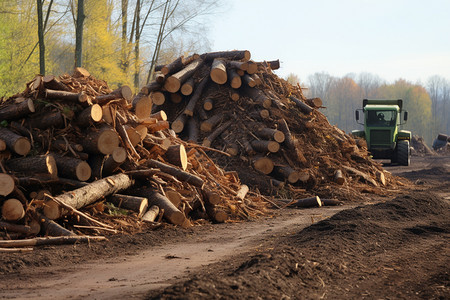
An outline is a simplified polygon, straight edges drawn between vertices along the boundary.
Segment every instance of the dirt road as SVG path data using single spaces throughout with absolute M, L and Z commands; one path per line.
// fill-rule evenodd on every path
M 345 206 L 304 210 L 289 209 L 276 211 L 274 215 L 254 222 L 201 226 L 186 230 L 170 228 L 129 237 L 114 237 L 110 243 L 42 248 L 29 253 L 3 255 L 0 260 L 0 298 L 65 299 L 84 299 L 163 298 L 209 299 L 214 298 L 283 298 L 287 299 L 310 298 L 345 298 L 349 297 L 368 298 L 438 298 L 450 293 L 448 270 L 450 264 L 448 240 L 449 235 L 450 157 L 414 158 L 411 166 L 407 168 L 385 165 L 386 170 L 411 179 L 415 184 L 396 199 L 386 198 L 387 202 L 363 207 Z M 374 198 L 372 202 L 379 202 L 380 198 Z

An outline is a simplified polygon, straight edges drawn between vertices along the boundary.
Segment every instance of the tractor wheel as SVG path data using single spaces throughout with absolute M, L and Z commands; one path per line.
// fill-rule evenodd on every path
M 398 162 L 400 165 L 409 166 L 410 164 L 410 152 L 409 141 L 399 141 L 397 147 L 397 156 Z

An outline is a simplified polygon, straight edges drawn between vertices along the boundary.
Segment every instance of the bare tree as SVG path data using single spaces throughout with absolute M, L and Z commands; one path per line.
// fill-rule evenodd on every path
M 377 89 L 381 86 L 382 82 L 381 78 L 378 76 L 370 73 L 364 72 L 358 75 L 356 80 L 360 88 L 361 92 L 361 98 L 366 99 L 374 96 L 375 93 Z

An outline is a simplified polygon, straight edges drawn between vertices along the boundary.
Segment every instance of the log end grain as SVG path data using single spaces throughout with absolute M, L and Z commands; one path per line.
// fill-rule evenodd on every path
M 15 187 L 15 183 L 13 177 L 9 175 L 4 173 L 0 173 L 0 196 L 6 196 L 13 192 L 13 191 Z
M 76 166 L 76 177 L 77 177 L 79 181 L 87 181 L 91 176 L 92 171 L 90 166 L 87 162 L 83 161 Z
M 277 129 L 274 133 L 273 137 L 276 142 L 280 143 L 284 142 L 285 138 L 285 137 L 284 133 L 278 130 Z
M 127 158 L 127 154 L 126 150 L 122 147 L 118 147 L 114 149 L 112 155 L 114 161 L 118 163 L 122 163 L 125 162 L 126 158 Z
M 139 100 L 134 101 L 134 108 L 136 116 L 140 119 L 145 119 L 149 117 L 151 113 L 152 107 L 152 101 L 150 97 L 146 96 L 143 96 L 139 98 Z
M 100 122 L 102 120 L 103 114 L 103 110 L 101 106 L 97 104 L 94 104 L 91 109 L 90 115 L 92 120 L 95 122 Z
M 126 85 L 125 85 L 121 87 L 121 93 L 123 98 L 128 101 L 131 101 L 133 94 L 133 93 L 130 87 Z
M 25 211 L 22 204 L 19 200 L 12 198 L 7 200 L 3 203 L 2 210 L 2 216 L 5 220 L 10 221 L 16 221 L 22 219 L 25 215 Z
M 269 174 L 273 171 L 274 167 L 274 164 L 272 160 L 267 157 L 260 157 L 262 158 L 258 158 L 253 161 L 253 167 L 258 171 L 264 174 Z
M 161 105 L 165 103 L 165 97 L 164 93 L 157 91 L 155 91 L 150 93 L 150 97 L 153 104 L 157 105 Z
M 103 130 L 100 134 L 99 138 L 98 139 L 97 147 L 100 152 L 105 155 L 113 153 L 114 149 L 116 149 L 119 145 L 119 139 L 117 134 L 114 130 L 110 129 L 111 130 Z
M 12 150 L 16 153 L 23 156 L 27 155 L 30 151 L 31 149 L 31 145 L 30 141 L 26 138 L 25 137 L 21 137 L 17 139 L 13 144 Z
M 171 76 L 167 78 L 165 82 L 164 87 L 168 92 L 175 93 L 180 89 L 181 85 L 180 80 L 175 77 Z

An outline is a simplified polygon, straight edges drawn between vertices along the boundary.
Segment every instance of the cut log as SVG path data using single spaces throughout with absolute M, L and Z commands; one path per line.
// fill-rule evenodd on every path
M 176 132 L 174 133 L 178 133 L 182 132 L 189 117 L 188 116 L 184 114 L 180 114 L 172 123 L 171 128 Z
M 213 60 L 210 73 L 210 76 L 213 82 L 214 82 L 221 85 L 226 83 L 227 81 L 227 71 L 225 61 L 221 59 L 217 58 Z
M 63 83 L 57 78 L 53 75 L 45 75 L 43 78 L 43 83 L 45 88 L 47 89 L 60 90 L 65 91 L 69 91 L 71 90 L 68 86 Z
M 108 105 L 104 105 L 103 107 L 102 105 L 102 118 L 105 123 L 112 125 L 115 118 L 115 115 L 116 111 L 112 106 Z
M 155 191 L 151 187 L 146 189 L 139 189 L 131 192 L 134 194 L 142 197 L 146 197 L 149 201 L 149 205 L 157 205 L 159 208 L 164 210 L 164 217 L 171 223 L 176 225 L 180 225 L 184 223 L 185 217 L 183 213 L 175 207 L 169 199 L 160 193 Z
M 168 121 L 158 121 L 157 123 L 147 126 L 149 134 L 150 133 L 154 133 L 158 131 L 164 130 L 165 129 L 169 129 L 170 125 Z
M 171 102 L 177 104 L 182 102 L 183 98 L 183 96 L 181 94 L 177 93 L 170 93 L 170 98 Z
M 377 182 L 369 175 L 363 172 L 351 167 L 343 165 L 342 168 L 343 168 L 348 171 L 361 177 L 366 181 L 371 183 L 372 185 L 377 186 L 378 186 Z
M 342 205 L 342 202 L 336 199 L 321 199 L 322 206 L 335 206 Z
M 133 211 L 137 213 L 139 218 L 141 218 L 147 210 L 148 206 L 148 199 L 144 197 L 132 196 L 120 194 L 118 194 L 117 193 L 106 197 L 106 201 L 113 203 L 116 207 L 121 208 L 122 208 Z
M 188 141 L 192 142 L 193 143 L 197 143 L 199 138 L 199 131 L 198 124 L 195 118 L 190 118 L 188 121 Z
M 288 182 L 293 184 L 299 181 L 299 173 L 293 169 L 289 166 L 275 165 L 273 170 L 271 174 L 278 179 L 287 180 Z
M 95 97 L 94 102 L 100 105 L 103 105 L 109 102 L 109 101 L 122 98 L 128 101 L 132 100 L 133 93 L 130 87 L 126 85 L 124 85 L 108 94 L 103 95 L 99 95 Z
M 227 64 L 227 69 L 234 69 L 238 70 L 245 71 L 248 69 L 248 62 L 244 61 L 228 61 Z
M 83 187 L 65 193 L 54 198 L 76 209 L 79 209 L 93 203 L 99 199 L 115 193 L 121 190 L 131 187 L 134 182 L 128 175 L 120 173 L 120 174 L 113 175 L 93 182 Z M 44 209 L 44 214 L 51 219 L 57 219 L 65 215 L 67 211 L 61 208 L 57 203 L 52 200 L 48 200 Z
M 165 102 L 165 96 L 163 92 L 158 91 L 154 91 L 150 93 L 149 96 L 150 97 L 153 104 L 156 105 L 163 105 Z
M 179 208 L 181 204 L 182 200 L 182 195 L 175 190 L 171 188 L 165 188 L 164 191 L 165 196 L 170 200 L 175 207 Z
M 277 60 L 269 61 L 264 62 L 269 66 L 271 70 L 276 70 L 280 68 L 280 62 L 278 58 Z
M 230 85 L 232 88 L 237 89 L 242 85 L 242 81 L 240 76 L 237 73 L 235 69 L 227 69 L 227 74 Z
M 18 154 L 18 155 L 22 155 L 24 156 L 28 154 L 31 149 L 31 144 L 29 140 L 25 137 L 18 135 L 15 133 L 6 128 L 1 128 L 0 126 L 0 139 L 1 139 L 5 142 L 8 149 Z
M 200 98 L 204 89 L 207 84 L 209 80 L 207 76 L 200 81 L 200 82 L 195 89 L 195 90 L 184 111 L 184 114 L 192 117 L 194 114 L 194 110 L 196 106 L 196 104 Z
M 77 117 L 76 121 L 77 125 L 83 127 L 87 127 L 93 124 L 101 121 L 103 116 L 103 111 L 100 105 L 96 104 L 90 106 L 82 111 Z
M 248 61 L 247 73 L 251 75 L 256 73 L 258 70 L 258 66 L 255 62 L 251 61 Z
M 3 230 L 9 232 L 13 232 L 29 235 L 33 233 L 31 227 L 26 225 L 22 225 L 10 223 L 8 222 L 0 221 L 0 230 Z M 39 232 L 40 231 L 36 232 L 39 233 Z
M 279 143 L 280 143 L 284 142 L 285 138 L 285 136 L 283 132 L 275 129 L 267 128 L 263 128 L 256 131 L 256 135 L 264 139 L 273 140 Z
M 211 132 L 213 128 L 217 126 L 222 120 L 224 116 L 223 114 L 217 114 L 202 122 L 200 126 L 200 130 L 203 132 Z
M 76 78 L 85 77 L 90 77 L 90 73 L 85 69 L 81 67 L 76 67 L 74 70 L 74 72 L 72 76 Z
M 261 85 L 262 83 L 262 81 L 260 77 L 256 74 L 252 74 L 251 77 L 252 78 L 256 85 L 257 86 Z
M 15 172 L 25 173 L 42 174 L 48 174 L 56 178 L 58 173 L 57 170 L 57 165 L 54 156 L 49 154 L 47 155 L 41 155 L 26 157 L 11 159 L 6 162 L 6 166 L 11 170 Z
M 232 124 L 232 121 L 230 120 L 217 127 L 213 132 L 204 139 L 202 145 L 206 147 L 211 147 L 211 145 L 216 138 L 225 130 Z
M 200 57 L 204 59 L 206 61 L 212 61 L 217 58 L 224 58 L 228 60 L 234 60 L 238 61 L 240 60 L 247 61 L 250 59 L 251 55 L 250 51 L 246 50 L 234 50 L 230 51 L 212 52 L 200 55 Z
M 164 87 L 168 92 L 174 93 L 178 91 L 183 83 L 189 78 L 190 78 L 195 71 L 203 64 L 203 60 L 199 59 L 197 59 L 188 65 L 183 69 L 167 78 L 165 82 Z
M 203 104 L 203 108 L 205 111 L 209 111 L 213 109 L 214 105 L 213 99 L 209 98 L 208 98 L 204 100 Z
M 243 90 L 245 94 L 246 95 L 252 99 L 258 104 L 262 106 L 267 109 L 271 107 L 272 100 L 264 94 L 261 90 L 247 87 L 248 88 L 244 88 Z
M 89 97 L 83 91 L 79 93 L 70 92 L 57 90 L 46 89 L 45 92 L 45 98 L 48 99 L 52 99 L 69 101 L 73 102 L 84 103 L 88 101 Z
M 6 196 L 13 192 L 15 188 L 15 182 L 14 178 L 10 175 L 4 173 L 0 173 L 0 196 Z
M 27 99 L 19 103 L 14 104 L 10 104 L 0 109 L 0 120 L 12 120 L 21 118 L 31 113 L 34 113 L 35 111 L 34 103 L 32 99 Z
M 248 74 L 245 74 L 242 78 L 242 79 L 247 86 L 251 87 L 255 87 L 257 84 L 255 80 Z
M 188 162 L 185 147 L 181 144 L 177 145 L 174 145 L 169 147 L 164 155 L 165 159 L 172 164 L 182 168 L 184 171 L 188 168 L 187 167 Z
M 204 193 L 206 197 L 205 198 L 207 203 L 211 205 L 216 205 L 222 202 L 223 201 L 221 196 L 217 192 L 210 190 L 205 190 Z
M 228 141 L 225 150 L 225 152 L 231 155 L 232 156 L 237 156 L 239 153 L 239 148 L 237 144 L 233 143 L 230 143 Z
M 244 199 L 247 194 L 249 190 L 249 187 L 247 185 L 243 184 L 237 192 L 236 197 L 241 200 L 245 200 Z
M 291 99 L 303 113 L 308 114 L 310 114 L 313 110 L 313 108 L 308 105 L 300 100 L 293 96 L 290 96 L 289 99 Z
M 280 119 L 278 123 L 278 126 L 279 130 L 283 132 L 285 137 L 284 143 L 289 151 L 290 150 L 294 150 L 295 148 L 295 144 L 292 135 L 285 119 Z
M 274 165 L 273 161 L 270 158 L 266 157 L 258 157 L 260 158 L 255 158 L 253 161 L 253 167 L 258 171 L 262 173 L 267 175 L 271 173 L 273 171 Z
M 383 171 L 377 171 L 376 174 L 377 180 L 384 186 L 386 185 L 386 181 L 385 176 Z
M 141 93 L 147 96 L 153 91 L 159 90 L 162 87 L 160 83 L 156 81 L 153 81 L 146 85 L 147 86 L 142 87 L 140 93 Z
M 159 72 L 155 73 L 155 81 L 160 84 L 162 85 L 164 82 L 166 77 L 165 76 L 165 75 Z
M 124 163 L 127 158 L 127 154 L 126 150 L 122 147 L 116 147 L 118 148 L 114 149 L 113 153 L 106 158 L 103 163 L 102 174 L 102 176 L 108 176 L 118 169 L 121 164 Z
M 165 121 L 167 120 L 167 116 L 165 112 L 162 110 L 159 111 L 150 115 L 150 118 L 154 118 L 158 120 L 159 121 Z
M 119 145 L 119 139 L 117 133 L 112 129 L 108 127 L 105 127 L 98 130 L 89 132 L 82 141 L 82 145 L 85 151 L 89 153 L 100 154 L 111 154 Z
M 345 183 L 345 177 L 343 175 L 342 171 L 338 169 L 338 170 L 335 171 L 334 176 L 334 180 L 337 184 L 342 185 Z
M 164 75 L 172 74 L 177 72 L 181 70 L 184 66 L 183 62 L 184 58 L 184 56 L 180 56 L 180 57 L 176 59 L 172 62 L 169 64 L 162 66 L 160 72 Z
M 228 218 L 229 217 L 227 213 L 221 209 L 216 207 L 212 205 L 205 205 L 206 212 L 209 218 L 213 221 L 217 223 L 224 223 Z
M 152 205 L 144 215 L 143 214 L 142 221 L 151 222 L 155 222 L 155 221 L 159 214 L 160 210 L 158 206 L 156 205 Z
M 145 162 L 145 166 L 153 168 L 157 168 L 161 170 L 163 172 L 169 174 L 173 176 L 179 180 L 191 185 L 193 185 L 201 188 L 204 184 L 204 180 L 199 177 L 193 174 L 191 174 L 178 168 L 174 167 L 153 159 L 150 159 Z
M 278 152 L 280 148 L 280 144 L 275 141 L 255 140 L 251 142 L 252 147 L 255 151 L 260 152 L 266 153 L 269 152 L 274 153 Z
M 256 154 L 256 150 L 255 152 L 251 145 L 249 141 L 245 139 L 246 140 L 242 140 L 242 146 L 244 147 L 245 151 L 247 154 L 252 156 L 252 155 Z
M 304 171 L 297 171 L 299 176 L 299 180 L 303 182 L 304 182 L 308 181 L 311 177 L 310 173 L 306 170 L 302 170 Z
M 285 187 L 285 183 L 286 182 L 275 179 L 271 178 L 270 181 L 271 186 L 274 187 L 281 189 Z
M 307 99 L 306 102 L 312 107 L 313 107 L 317 108 L 322 107 L 323 103 L 321 99 L 322 98 L 315 98 Z
M 240 93 L 239 95 L 238 91 L 232 90 L 230 90 L 230 96 L 231 100 L 235 101 L 235 102 L 239 100 L 240 98 Z
M 152 102 L 151 98 L 147 95 L 141 92 L 134 97 L 132 101 L 132 105 L 135 115 L 140 119 L 144 119 L 148 118 L 151 114 L 152 108 Z
M 315 207 L 319 207 L 322 206 L 321 200 L 320 200 L 319 196 L 315 196 L 313 197 L 312 197 L 301 199 L 296 200 L 291 203 L 290 206 L 305 208 Z
M 57 155 L 54 155 L 59 175 L 62 177 L 79 180 L 80 181 L 87 181 L 91 176 L 91 172 L 92 172 L 91 168 L 88 163 L 82 160 L 75 158 Z
M 51 112 L 47 112 L 37 115 L 33 116 L 32 118 L 28 118 L 25 123 L 27 127 L 31 128 L 32 130 L 36 128 L 42 129 L 44 130 L 48 128 L 63 128 L 65 124 L 64 123 L 64 118 L 61 112 L 59 111 L 49 111 Z
M 25 211 L 23 205 L 19 200 L 12 198 L 5 201 L 4 202 L 2 208 L 2 218 L 8 221 L 17 221 L 21 219 L 25 216 Z
M 191 77 L 182 85 L 180 90 L 182 94 L 186 96 L 191 95 L 194 89 L 195 82 L 193 77 Z

